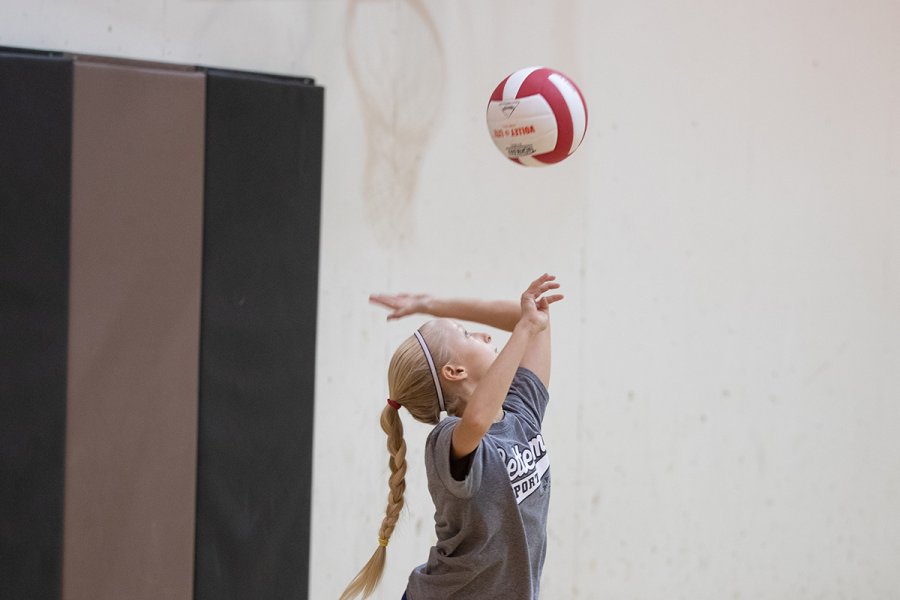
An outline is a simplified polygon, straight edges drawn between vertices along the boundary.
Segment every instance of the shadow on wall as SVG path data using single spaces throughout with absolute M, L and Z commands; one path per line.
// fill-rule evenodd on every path
M 363 116 L 367 146 L 364 182 L 364 196 L 367 220 L 375 231 L 377 240 L 385 245 L 411 231 L 411 204 L 424 151 L 436 123 L 442 100 L 446 74 L 444 52 L 435 24 L 420 0 L 350 0 L 345 25 L 345 44 L 348 66 L 357 91 Z

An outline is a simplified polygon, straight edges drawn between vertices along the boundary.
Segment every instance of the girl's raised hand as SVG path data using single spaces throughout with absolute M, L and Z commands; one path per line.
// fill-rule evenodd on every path
M 387 317 L 388 320 L 398 319 L 407 316 L 427 312 L 427 305 L 431 298 L 429 294 L 373 294 L 369 296 L 369 301 L 374 304 L 379 305 L 392 311 Z
M 520 320 L 524 321 L 532 327 L 535 332 L 543 331 L 549 323 L 549 305 L 565 298 L 563 294 L 553 294 L 545 295 L 548 291 L 560 288 L 560 284 L 555 281 L 555 276 L 544 273 L 530 284 L 521 297 L 521 306 L 522 312 Z

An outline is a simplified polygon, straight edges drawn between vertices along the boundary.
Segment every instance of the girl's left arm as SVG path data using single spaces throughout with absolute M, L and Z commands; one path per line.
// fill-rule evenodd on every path
M 387 319 L 392 320 L 415 314 L 427 314 L 435 317 L 457 319 L 482 324 L 505 331 L 511 332 L 521 317 L 521 309 L 518 302 L 503 300 L 485 300 L 470 298 L 436 298 L 426 294 L 374 294 L 369 297 L 371 302 L 392 310 Z
M 520 303 L 504 300 L 485 300 L 470 298 L 436 298 L 426 294 L 372 294 L 369 301 L 392 310 L 387 319 L 392 320 L 415 314 L 427 314 L 435 317 L 458 319 L 481 324 L 505 331 L 511 332 L 521 317 L 522 311 Z M 549 387 L 551 360 L 550 327 L 548 322 L 547 328 L 532 338 L 519 365 L 535 373 L 545 386 Z M 564 298 L 561 294 L 547 295 L 548 305 Z M 548 290 L 559 288 L 559 284 L 553 281 L 554 277 L 548 276 Z

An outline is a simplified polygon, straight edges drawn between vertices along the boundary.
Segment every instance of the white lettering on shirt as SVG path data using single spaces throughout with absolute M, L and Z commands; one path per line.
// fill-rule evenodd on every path
M 519 504 L 539 487 L 544 475 L 549 468 L 549 457 L 542 436 L 538 433 L 523 450 L 517 444 L 513 446 L 511 455 L 507 455 L 506 451 L 501 446 L 497 448 L 506 467 L 516 499 Z

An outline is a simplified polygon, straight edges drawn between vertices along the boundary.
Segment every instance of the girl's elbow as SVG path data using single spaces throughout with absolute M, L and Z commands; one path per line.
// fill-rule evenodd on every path
M 493 418 L 476 410 L 466 410 L 462 417 L 462 422 L 467 429 L 480 438 L 487 432 L 493 422 Z

